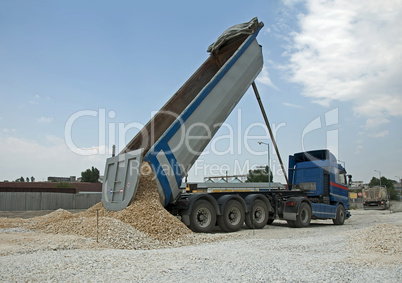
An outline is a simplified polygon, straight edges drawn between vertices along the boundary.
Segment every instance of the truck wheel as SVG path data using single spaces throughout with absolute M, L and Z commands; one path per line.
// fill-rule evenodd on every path
M 261 200 L 257 199 L 252 204 L 250 212 L 246 214 L 245 221 L 246 224 L 248 228 L 253 229 L 261 229 L 267 224 L 269 212 L 268 213 L 268 208 L 265 202 Z
M 242 226 L 244 222 L 245 218 L 245 212 L 243 207 L 241 203 L 235 200 L 231 200 L 226 203 L 226 204 L 223 209 L 223 211 L 222 215 L 218 215 L 217 220 L 218 224 L 221 229 L 222 230 L 226 232 L 234 232 L 239 230 Z
M 304 202 L 303 201 L 300 205 L 298 212 L 298 214 L 296 217 L 296 221 L 294 221 L 294 223 L 295 227 L 300 228 L 304 227 L 308 227 L 310 223 L 311 219 L 312 211 L 311 213 L 311 208 L 308 203 Z
M 336 218 L 332 220 L 335 225 L 343 225 L 345 220 L 346 215 L 344 207 L 342 204 L 339 204 L 336 211 Z
M 194 205 L 190 217 L 190 227 L 192 231 L 197 232 L 201 232 L 206 233 L 211 231 L 215 227 L 216 221 L 216 211 L 212 204 L 205 200 L 198 200 Z

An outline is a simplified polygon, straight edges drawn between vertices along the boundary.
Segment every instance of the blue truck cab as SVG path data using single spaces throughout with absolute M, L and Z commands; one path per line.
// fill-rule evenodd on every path
M 330 151 L 325 149 L 298 153 L 289 156 L 289 168 L 288 173 L 290 190 L 297 191 L 303 191 L 306 198 L 311 207 L 311 219 L 333 219 L 334 224 L 342 225 L 345 219 L 350 218 L 349 207 L 349 191 L 347 179 L 346 170 L 338 163 L 336 158 Z

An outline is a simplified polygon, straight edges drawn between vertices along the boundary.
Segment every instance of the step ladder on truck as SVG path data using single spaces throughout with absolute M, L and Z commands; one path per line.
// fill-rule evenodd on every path
M 280 184 L 262 187 L 261 184 L 245 183 L 230 191 L 231 184 L 225 184 L 225 190 L 200 193 L 186 192 L 181 189 L 182 180 L 218 130 L 247 90 L 252 85 L 262 110 L 263 108 L 254 81 L 262 69 L 263 64 L 262 49 L 256 38 L 264 24 L 255 18 L 249 22 L 233 26 L 224 32 L 208 49 L 210 56 L 118 155 L 107 159 L 105 170 L 105 178 L 102 189 L 102 199 L 104 207 L 109 210 L 116 211 L 126 208 L 133 200 L 137 190 L 142 163 L 147 162 L 151 165 L 162 204 L 171 213 L 181 218 L 184 223 L 196 232 L 209 232 L 217 225 L 224 231 L 230 232 L 239 230 L 245 224 L 250 228 L 262 228 L 276 219 L 284 219 L 293 227 L 307 227 L 312 219 L 333 219 L 335 224 L 342 224 L 349 215 L 348 190 L 346 183 L 342 180 L 346 172 L 336 161 L 335 157 L 327 150 L 323 150 L 296 154 L 290 157 L 288 185 L 286 189 Z M 269 128 L 268 120 L 263 110 L 264 118 Z

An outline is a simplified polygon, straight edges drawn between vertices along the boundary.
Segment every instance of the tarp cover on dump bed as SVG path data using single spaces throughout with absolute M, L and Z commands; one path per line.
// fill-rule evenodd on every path
M 263 27 L 263 22 L 259 23 L 257 17 L 254 18 L 248 22 L 240 24 L 235 25 L 229 28 L 222 33 L 217 40 L 208 47 L 207 52 L 210 52 L 211 54 L 215 54 L 226 43 L 239 37 L 240 36 L 253 34 L 257 29 Z

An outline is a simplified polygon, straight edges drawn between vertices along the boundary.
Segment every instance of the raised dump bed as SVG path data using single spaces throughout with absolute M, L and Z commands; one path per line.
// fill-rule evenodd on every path
M 210 56 L 201 66 L 144 127 L 127 145 L 117 156 L 107 159 L 102 197 L 104 206 L 109 210 L 120 210 L 124 208 L 132 201 L 137 189 L 141 165 L 143 161 L 149 162 L 153 168 L 163 206 L 175 201 L 180 195 L 180 187 L 182 180 L 202 152 L 262 69 L 263 60 L 261 47 L 256 40 L 257 34 L 264 25 L 255 18 L 249 22 L 231 27 L 222 34 L 208 49 Z

